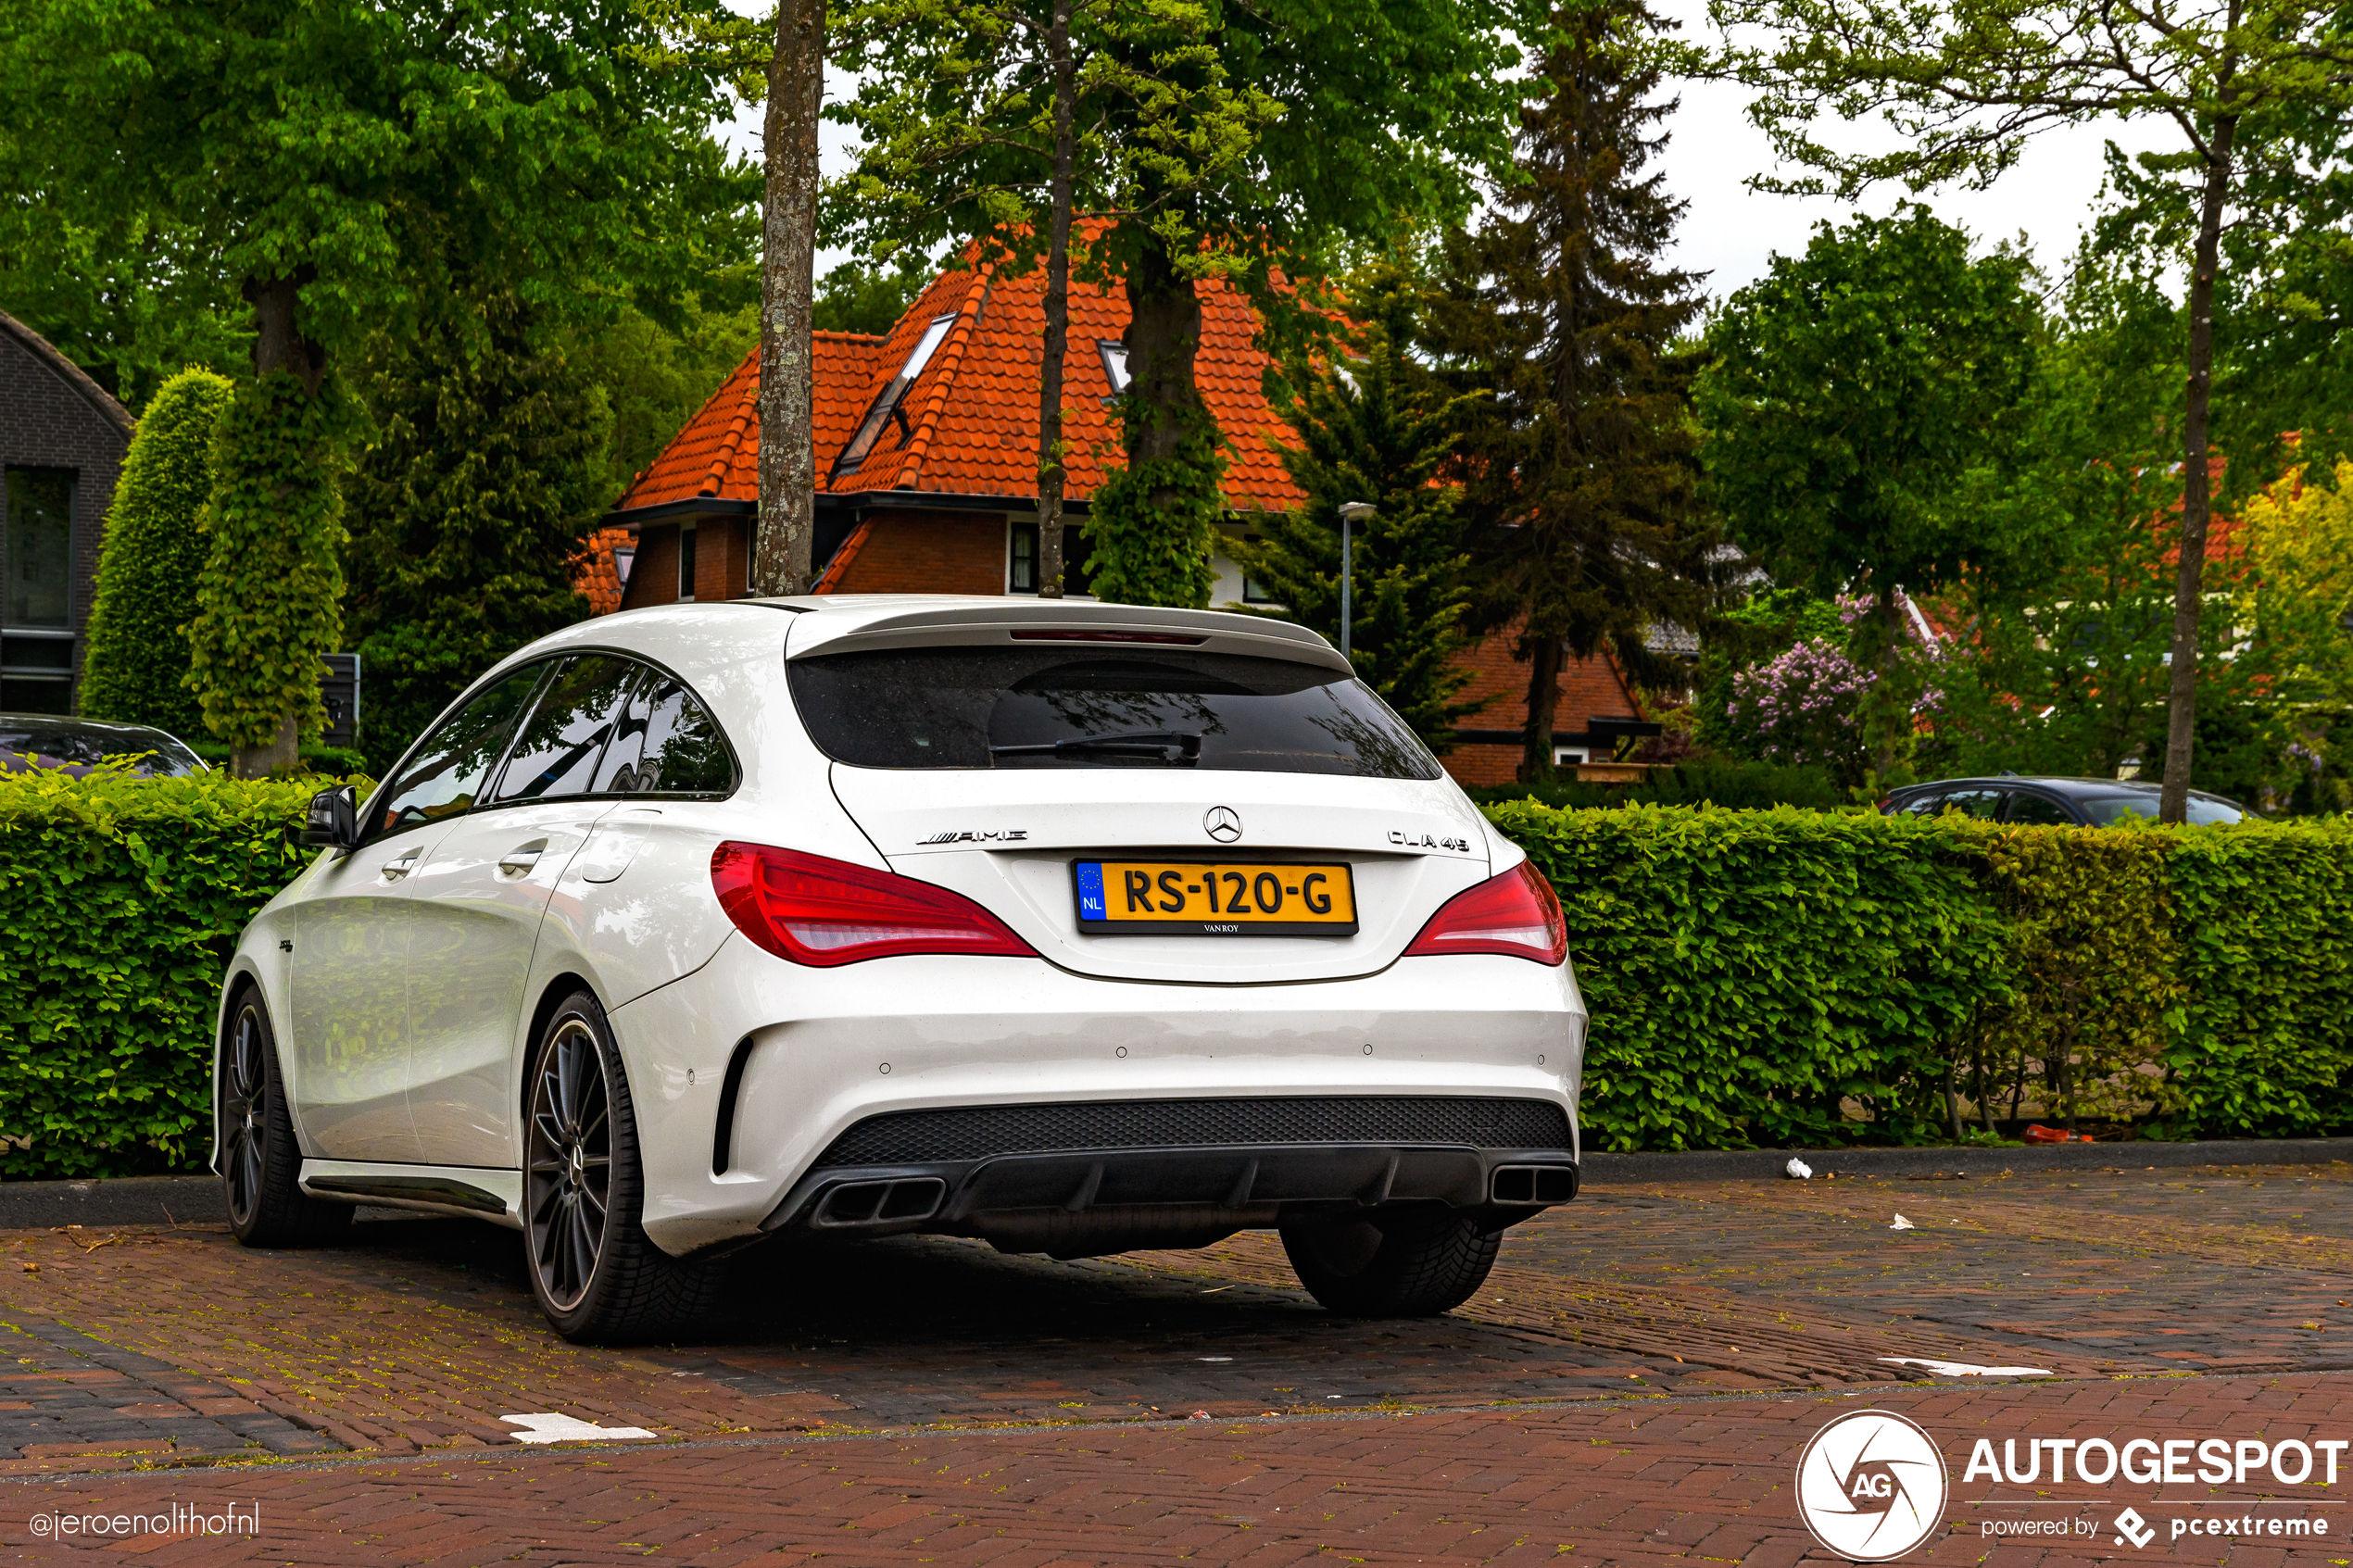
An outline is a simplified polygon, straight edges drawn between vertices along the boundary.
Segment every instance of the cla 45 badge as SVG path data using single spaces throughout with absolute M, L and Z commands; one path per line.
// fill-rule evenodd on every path
M 1460 853 L 1469 853 L 1471 847 L 1466 838 L 1437 835 L 1427 833 L 1416 834 L 1402 830 L 1390 830 L 1387 840 L 1393 846 L 1411 848 L 1440 848 Z

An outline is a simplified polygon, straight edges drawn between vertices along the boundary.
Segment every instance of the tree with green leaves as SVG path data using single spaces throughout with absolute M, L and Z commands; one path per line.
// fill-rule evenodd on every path
M 632 306 L 612 320 L 572 325 L 558 333 L 567 357 L 601 389 L 611 414 L 612 435 L 604 468 L 605 501 L 617 498 L 661 453 L 758 344 L 760 330 L 757 303 L 712 307 L 698 299 L 690 300 L 666 323 Z
M 1520 780 L 1533 784 L 1551 777 L 1558 680 L 1567 658 L 1610 655 L 1639 680 L 1654 670 L 1643 633 L 1660 620 L 1696 626 L 1705 608 L 1708 534 L 1696 506 L 1697 457 L 1689 408 L 1692 361 L 1677 345 L 1702 307 L 1695 276 L 1660 264 L 1684 205 L 1667 194 L 1662 172 L 1643 172 L 1667 141 L 1658 125 L 1675 106 L 1655 99 L 1662 71 L 1644 50 L 1661 25 L 1641 0 L 1554 14 L 1556 35 L 1521 111 L 1518 180 L 1499 191 L 1486 224 L 1447 238 L 1435 336 L 1457 377 L 1490 391 L 1461 437 L 1475 631 L 1511 630 L 1529 670 Z
M 2329 466 L 2353 453 L 2353 117 L 2308 111 L 2290 117 L 2290 128 L 2247 149 L 2239 220 L 2224 230 L 2216 307 L 2216 430 L 2239 495 L 2290 464 Z
M 837 187 L 837 215 L 878 248 L 976 244 L 978 260 L 1013 277 L 1042 265 L 1046 275 L 1038 450 L 1042 596 L 1061 594 L 1066 451 L 1062 428 L 1072 266 L 1088 264 L 1076 213 L 1111 207 L 1137 190 L 1147 168 L 1180 188 L 1214 177 L 1248 144 L 1252 120 L 1272 118 L 1271 103 L 1232 90 L 1209 42 L 1216 15 L 1196 0 L 871 0 L 849 10 L 840 32 L 862 87 L 836 115 L 859 129 L 865 147 L 860 168 Z M 1217 495 L 1214 482 L 1195 516 L 1166 512 L 1142 533 L 1105 521 L 1091 588 L 1101 597 L 1194 603 L 1206 600 Z M 1121 516 L 1124 476 L 1116 475 L 1093 500 L 1098 520 Z M 937 40 L 930 48 L 909 49 L 910 36 Z M 1192 134 L 1189 163 L 1178 142 Z
M 1721 66 L 1760 91 L 1750 110 L 1782 158 L 1816 172 L 1765 184 L 1854 196 L 1880 180 L 1902 180 L 1914 191 L 1956 179 L 1982 189 L 2011 166 L 2032 136 L 2056 125 L 2154 119 L 2180 134 L 2174 152 L 2142 155 L 2140 169 L 2172 187 L 2178 237 L 2174 258 L 2187 274 L 2182 438 L 2184 483 L 2177 554 L 2162 818 L 2183 821 L 2195 747 L 2202 580 L 2213 499 L 2209 471 L 2217 285 L 2225 230 L 2242 191 L 2246 154 L 2314 121 L 2339 122 L 2353 101 L 2353 40 L 2340 0 L 2208 0 L 2145 5 L 2133 0 L 1710 0 L 1711 18 L 1730 32 L 1761 28 L 1773 41 L 1762 47 L 1732 49 Z M 1897 135 L 1893 149 L 1849 154 L 1817 139 L 1824 112 L 1847 121 L 1879 116 Z
M 429 0 L 390 7 L 348 0 L 52 1 L 0 11 L 1 134 L 11 156 L 12 186 L 61 222 L 95 227 L 129 212 L 171 238 L 198 291 L 240 298 L 251 308 L 253 372 L 230 410 L 212 518 L 213 555 L 200 579 L 191 660 L 209 727 L 234 746 L 241 773 L 292 762 L 299 733 L 318 722 L 318 659 L 339 644 L 339 508 L 333 488 L 353 422 L 333 361 L 376 332 L 408 328 L 431 303 L 465 292 L 470 278 L 496 278 L 535 309 L 596 313 L 634 291 L 664 295 L 741 239 L 749 189 L 711 132 L 726 105 L 727 64 L 673 44 L 681 15 L 735 24 L 718 0 L 607 6 L 565 0 L 527 12 L 478 0 Z
M 1455 437 L 1471 398 L 1453 395 L 1416 358 L 1424 284 L 1409 269 L 1391 261 L 1359 273 L 1346 291 L 1357 325 L 1338 355 L 1297 366 L 1276 407 L 1297 439 L 1280 452 L 1285 470 L 1307 498 L 1300 510 L 1252 520 L 1257 540 L 1227 540 L 1227 553 L 1280 608 L 1265 612 L 1312 628 L 1338 646 L 1340 633 L 1341 506 L 1354 501 L 1373 504 L 1375 515 L 1353 525 L 1350 546 L 1352 616 L 1348 641 L 1355 671 L 1437 750 L 1452 747 L 1454 725 L 1478 706 L 1452 701 L 1471 676 L 1453 659 L 1466 644 L 1460 483 L 1453 481 Z
M 1865 696 L 1863 733 L 1874 772 L 1886 784 L 1910 740 L 1918 692 L 1901 674 L 1905 634 L 1897 591 L 1931 592 L 1985 545 L 1970 508 L 1958 504 L 1969 474 L 2007 461 L 2018 436 L 2014 418 L 2033 376 L 2043 327 L 2027 259 L 2004 248 L 1973 257 L 1968 236 L 1915 204 L 1886 219 L 1858 218 L 1841 230 L 1819 225 L 1802 257 L 1773 256 L 1765 276 L 1734 294 L 1708 328 L 1697 400 L 1709 491 L 1732 536 L 1780 583 L 1822 594 L 1867 593 L 1872 610 L 1855 639 L 1854 655 L 1873 678 Z
M 6 131 L 0 128 L 0 307 L 32 328 L 138 415 L 165 383 L 191 366 L 233 375 L 249 362 L 250 336 L 242 302 L 184 255 L 182 236 L 139 211 L 90 214 L 84 221 L 68 220 L 27 189 L 10 189 L 29 172 L 8 152 Z
M 888 264 L 872 265 L 854 257 L 829 269 L 819 285 L 812 320 L 815 330 L 885 336 L 934 279 L 933 265 L 921 250 L 901 250 Z
M 2129 759 L 2158 772 L 2167 698 L 2171 588 L 2169 518 L 2183 494 L 2175 451 L 2182 366 L 2178 307 L 2148 272 L 2087 244 L 2079 248 L 2056 320 L 2016 407 L 2004 417 L 2016 436 L 1961 479 L 1951 507 L 1969 534 L 1967 568 L 1947 581 L 1944 619 L 1968 632 L 1944 672 L 1928 751 L 1946 771 L 2019 771 L 2111 776 Z
M 355 378 L 373 416 L 373 436 L 345 485 L 350 538 L 345 553 L 350 623 L 360 652 L 366 694 L 363 746 L 374 765 L 384 768 L 475 676 L 515 648 L 588 615 L 575 586 L 578 558 L 610 495 L 605 468 L 611 418 L 602 389 L 531 313 L 509 295 L 472 300 L 464 314 L 488 332 L 488 343 L 472 351 L 453 320 L 438 320 L 422 336 L 371 343 Z
M 207 564 L 209 544 L 201 518 L 212 488 L 215 439 L 233 389 L 227 379 L 202 369 L 188 369 L 163 383 L 138 423 L 108 511 L 88 630 L 88 650 L 80 690 L 81 710 L 90 717 L 157 726 L 181 736 L 198 734 L 202 710 L 183 684 L 190 663 L 187 590 Z
M 982 241 L 984 257 L 1020 271 L 1050 244 L 1057 188 L 1073 190 L 1072 211 L 1089 221 L 1073 275 L 1127 295 L 1127 386 L 1119 402 L 1123 463 L 1093 498 L 1087 533 L 1097 595 L 1163 603 L 1205 603 L 1221 492 L 1223 438 L 1196 385 L 1201 286 L 1217 279 L 1251 298 L 1278 347 L 1327 327 L 1277 281 L 1319 275 L 1340 242 L 1385 244 L 1402 223 L 1466 211 L 1472 174 L 1507 162 L 1514 27 L 1541 19 L 1504 0 L 1417 0 L 1373 8 L 1362 0 L 1301 0 L 1271 8 L 1233 6 L 1217 0 L 873 0 L 844 18 L 837 37 L 866 42 L 842 62 L 861 78 L 860 97 L 837 110 L 864 138 L 862 167 L 837 188 L 837 212 L 848 232 L 875 246 Z M 1040 451 L 1041 477 L 1050 486 L 1061 458 L 1051 437 Z M 1056 146 L 1067 144 L 1068 180 L 1058 180 Z M 1059 14 L 1067 31 L 1067 54 L 1053 43 Z

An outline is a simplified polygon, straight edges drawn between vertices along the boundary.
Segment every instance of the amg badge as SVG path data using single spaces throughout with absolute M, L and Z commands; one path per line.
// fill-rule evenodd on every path
M 958 831 L 942 832 L 918 840 L 919 847 L 963 843 L 979 844 L 1025 842 L 1027 837 L 1026 830 L 1010 830 Z

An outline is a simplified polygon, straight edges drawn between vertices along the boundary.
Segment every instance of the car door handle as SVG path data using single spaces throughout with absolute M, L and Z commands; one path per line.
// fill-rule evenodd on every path
M 547 840 L 543 838 L 519 846 L 508 852 L 497 864 L 501 872 L 519 876 L 531 871 L 547 847 Z
M 381 873 L 387 880 L 397 880 L 409 874 L 414 868 L 421 855 L 421 847 L 411 847 L 401 855 L 382 864 Z

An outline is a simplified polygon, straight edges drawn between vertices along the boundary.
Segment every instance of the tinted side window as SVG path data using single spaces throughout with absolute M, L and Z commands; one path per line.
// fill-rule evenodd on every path
M 480 800 L 488 771 L 500 755 L 521 712 L 547 667 L 535 665 L 517 670 L 472 698 L 428 734 L 402 772 L 373 797 L 365 836 L 372 837 L 467 810 Z
M 1987 788 L 1953 791 L 1944 796 L 1938 804 L 1939 812 L 1957 811 L 1981 820 L 1991 821 L 1998 817 L 2006 791 Z
M 2057 801 L 2037 794 L 2021 791 L 2013 793 L 2007 822 L 2013 824 L 2078 826 L 2075 817 Z
M 544 690 L 502 770 L 494 798 L 500 801 L 579 796 L 590 792 L 637 666 L 609 655 L 589 655 L 567 661 Z
M 596 794 L 724 794 L 734 787 L 736 772 L 731 749 L 714 720 L 681 682 L 659 671 L 648 669 L 630 695 L 598 773 Z
M 1933 816 L 1941 811 L 1945 797 L 1942 792 L 1931 791 L 1900 805 L 1895 813 L 1923 816 Z

